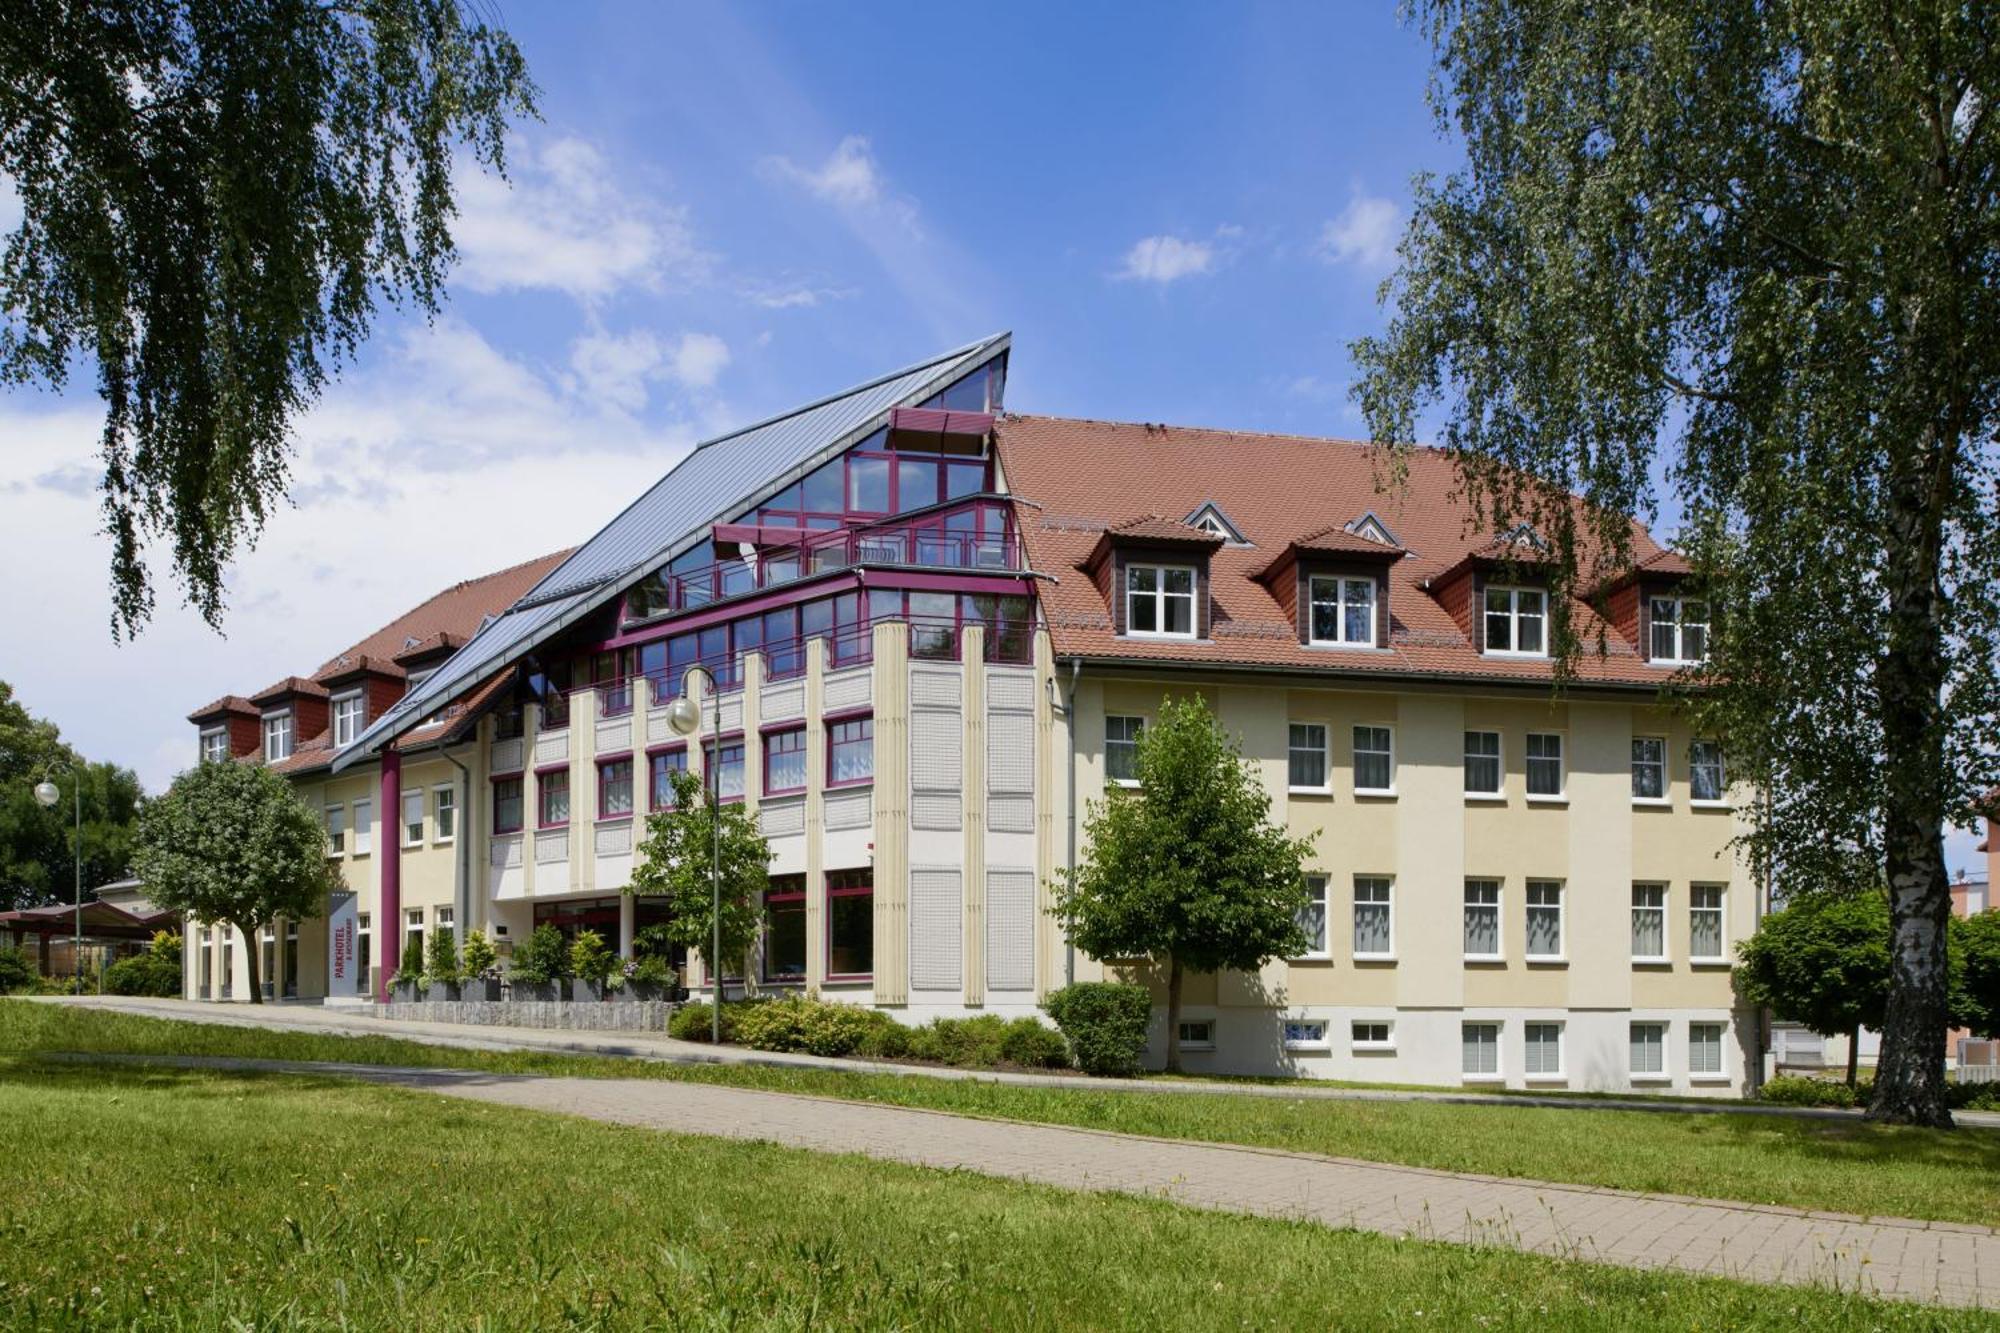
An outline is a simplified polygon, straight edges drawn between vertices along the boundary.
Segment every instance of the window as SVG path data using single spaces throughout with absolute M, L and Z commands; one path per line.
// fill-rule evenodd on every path
M 1191 567 L 1142 565 L 1126 566 L 1126 633 L 1134 635 L 1191 638 L 1195 636 L 1195 572 Z
M 199 754 L 202 762 L 219 762 L 228 758 L 228 734 L 225 727 L 201 731 L 199 739 Z
M 1329 1046 L 1327 1022 L 1323 1020 L 1289 1019 L 1282 1022 L 1282 1044 L 1286 1050 L 1326 1050 Z
M 518 776 L 495 779 L 492 784 L 493 804 L 493 832 L 498 835 L 521 831 L 523 820 L 523 779 Z
M 1719 961 L 1724 960 L 1724 886 L 1712 884 L 1698 884 L 1690 886 L 1690 960 Z
M 767 795 L 802 791 L 806 785 L 806 737 L 802 727 L 764 734 L 763 739 L 763 790 Z
M 1720 1075 L 1724 1073 L 1723 1056 L 1723 1024 L 1710 1022 L 1691 1022 L 1688 1029 L 1688 1067 L 1690 1075 Z
M 614 819 L 630 816 L 633 812 L 633 764 L 629 755 L 615 759 L 601 760 L 597 763 L 598 819 Z
M 1496 958 L 1500 956 L 1500 883 L 1495 879 L 1468 879 L 1465 883 L 1463 913 L 1464 956 L 1470 959 Z
M 433 788 L 433 842 L 446 843 L 455 840 L 456 822 L 456 792 L 454 786 L 445 785 Z
M 1392 884 L 1387 877 L 1357 876 L 1354 881 L 1354 934 L 1353 953 L 1356 958 L 1387 958 L 1393 955 Z
M 1394 794 L 1394 779 L 1393 735 L 1390 728 L 1379 726 L 1355 726 L 1353 730 L 1354 785 L 1357 794 Z
M 1486 652 L 1496 654 L 1540 656 L 1544 654 L 1544 626 L 1546 611 L 1546 592 L 1540 589 L 1489 585 L 1485 590 L 1484 620 Z
M 424 961 L 424 943 L 425 935 L 424 912 L 421 908 L 405 909 L 405 938 L 399 968 L 414 973 L 422 969 Z
M 1500 795 L 1502 770 L 1500 733 L 1488 731 L 1466 731 L 1464 735 L 1464 788 L 1467 795 L 1484 796 Z
M 828 973 L 830 979 L 861 979 L 871 975 L 874 927 L 872 871 L 867 869 L 826 871 L 828 926 Z
M 1132 784 L 1138 780 L 1137 759 L 1139 740 L 1143 725 L 1143 718 L 1130 716 L 1107 716 L 1105 748 L 1106 776 L 1109 781 Z
M 1185 1050 L 1212 1050 L 1214 1046 L 1214 1020 L 1184 1020 L 1179 1023 L 1177 1031 L 1180 1046 Z
M 1321 874 L 1306 874 L 1305 879 L 1308 899 L 1298 918 L 1298 922 L 1308 941 L 1303 957 L 1322 958 L 1328 956 L 1327 924 L 1328 920 L 1328 876 Z
M 1523 1025 L 1524 1039 L 1524 1074 L 1530 1077 L 1559 1077 L 1563 1074 L 1562 1051 L 1563 1024 L 1552 1022 L 1530 1022 Z
M 357 856 L 373 854 L 373 819 L 372 800 L 358 800 L 353 803 L 352 809 L 353 831 L 353 854 Z
M 1376 615 L 1375 611 L 1376 585 L 1374 579 L 1330 576 L 1314 576 L 1309 579 L 1309 640 L 1312 644 L 1373 647 L 1375 643 Z
M 268 994 L 275 994 L 278 975 L 277 941 L 273 926 L 267 923 L 260 932 L 260 948 L 261 986 Z
M 1665 939 L 1666 899 L 1666 885 L 1656 884 L 1634 884 L 1632 891 L 1632 956 L 1635 961 L 1666 961 Z
M 687 771 L 687 750 L 683 745 L 670 749 L 652 753 L 649 757 L 649 797 L 652 810 L 673 809 L 675 798 L 671 775 Z
M 718 802 L 742 798 L 744 794 L 744 741 L 740 738 L 722 740 L 719 748 L 715 741 L 704 742 L 705 771 L 708 776 L 706 780 L 714 792 Z
M 356 977 L 359 990 L 366 996 L 372 996 L 373 988 L 370 982 L 371 954 L 371 916 L 361 912 L 357 917 L 356 946 Z
M 1657 662 L 1676 664 L 1699 663 L 1705 659 L 1709 617 L 1707 603 L 1698 600 L 1669 597 L 1652 597 L 1650 601 L 1650 657 Z
M 336 747 L 344 747 L 352 743 L 362 731 L 365 712 L 365 701 L 362 694 L 358 691 L 334 697 L 331 703 L 333 742 Z
M 330 857 L 339 857 L 345 853 L 345 820 L 346 812 L 344 806 L 332 806 L 325 809 L 324 816 L 327 840 L 327 852 Z
M 807 969 L 805 876 L 801 874 L 771 876 L 765 898 L 767 924 L 763 954 L 763 979 L 768 982 L 804 979 Z
M 1527 793 L 1530 797 L 1557 798 L 1564 794 L 1563 737 L 1559 734 L 1543 733 L 1529 733 L 1526 737 L 1526 769 Z
M 1665 1025 L 1657 1022 L 1635 1022 L 1630 1025 L 1630 1072 L 1635 1076 L 1658 1076 L 1665 1074 Z
M 1665 740 L 1659 737 L 1634 737 L 1631 746 L 1631 774 L 1632 798 L 1636 801 L 1660 802 L 1666 800 L 1665 771 Z
M 1713 741 L 1695 740 L 1690 749 L 1690 796 L 1694 803 L 1721 803 L 1725 800 L 1726 784 L 1723 758 L 1720 745 Z
M 1291 790 L 1321 792 L 1329 789 L 1328 733 L 1325 725 L 1291 723 L 1289 730 L 1289 783 Z
M 538 826 L 546 828 L 566 825 L 570 818 L 569 797 L 569 774 L 567 769 L 554 769 L 537 773 Z
M 872 779 L 873 739 L 872 716 L 830 722 L 827 727 L 828 743 L 828 785 L 868 781 Z
M 1462 1024 L 1462 1042 L 1461 1073 L 1468 1078 L 1496 1078 L 1499 1074 L 1499 1024 L 1490 1022 L 1470 1022 Z
M 1358 1051 L 1393 1049 L 1393 1026 L 1389 1021 L 1371 1020 L 1356 1020 L 1351 1025 L 1351 1047 Z
M 1529 880 L 1526 887 L 1526 957 L 1530 959 L 1558 959 L 1563 956 L 1562 885 L 1559 881 Z
M 290 712 L 263 717 L 264 756 L 267 762 L 275 762 L 289 758 L 293 752 L 293 720 Z
M 424 835 L 424 795 L 420 789 L 403 792 L 401 796 L 401 845 L 406 848 L 417 847 L 422 844 Z

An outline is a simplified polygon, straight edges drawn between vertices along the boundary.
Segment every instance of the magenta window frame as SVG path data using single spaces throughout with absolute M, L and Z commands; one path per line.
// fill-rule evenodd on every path
M 837 898 L 867 897 L 871 900 L 870 917 L 872 930 L 872 899 L 875 894 L 872 869 L 866 871 L 857 868 L 849 870 L 824 872 L 828 927 L 825 936 L 825 964 L 828 982 L 850 982 L 871 981 L 873 977 L 872 962 L 872 935 L 870 947 L 870 969 L 865 972 L 842 973 L 834 971 L 832 962 L 833 952 L 832 903 Z M 867 886 L 834 887 L 832 877 L 836 875 L 866 873 L 868 880 Z
M 740 802 L 745 799 L 745 791 L 740 789 L 734 796 L 721 795 L 720 752 L 732 747 L 738 749 L 739 788 L 747 788 L 744 770 L 747 763 L 747 745 L 743 732 L 737 731 L 701 741 L 704 758 L 702 781 L 719 805 Z
M 636 812 L 636 794 L 632 786 L 636 775 L 631 751 L 598 758 L 595 762 L 597 778 L 597 817 L 599 821 L 632 818 Z M 624 765 L 627 808 L 620 813 L 607 810 L 605 800 L 607 788 L 605 769 Z
M 565 764 L 535 769 L 537 795 L 537 829 L 567 828 L 573 811 L 569 804 L 570 795 L 569 770 Z M 561 775 L 566 817 L 560 821 L 549 821 L 544 818 L 546 808 L 545 801 L 548 789 L 547 779 L 556 775 Z
M 658 764 L 661 759 L 677 754 L 682 758 L 678 770 L 664 770 L 687 772 L 687 744 L 682 742 L 647 748 L 646 752 L 648 763 L 648 807 L 650 811 L 669 810 L 675 808 L 671 801 L 661 799 L 663 793 L 671 794 L 671 783 L 659 781 L 663 773 Z
M 799 903 L 802 915 L 807 894 L 804 875 L 773 876 L 772 879 L 790 880 L 797 879 L 800 887 L 793 889 L 775 890 L 767 887 L 763 898 L 767 911 L 772 903 Z M 759 965 L 763 981 L 769 984 L 793 984 L 806 980 L 806 972 L 803 968 L 798 972 L 772 972 L 768 967 L 769 955 L 767 950 Z M 768 939 L 769 930 L 768 925 L 765 931 Z
M 490 785 L 495 789 L 510 783 L 516 787 L 516 821 L 510 826 L 503 826 L 500 822 L 500 801 L 497 789 L 492 793 L 493 835 L 497 836 L 522 832 L 525 821 L 525 783 L 523 775 L 518 772 L 491 778 Z
M 873 762 L 874 753 L 873 712 L 872 708 L 852 710 L 826 716 L 823 721 L 826 731 L 826 771 L 824 777 L 825 787 L 835 789 L 871 785 L 874 779 Z M 861 722 L 868 723 L 869 770 L 866 777 L 842 779 L 836 779 L 837 762 L 840 746 L 835 737 L 835 729 Z
M 768 796 L 794 795 L 806 791 L 808 775 L 806 733 L 804 723 L 792 724 L 788 723 L 761 730 L 762 756 L 761 775 L 764 794 Z M 797 747 L 774 752 L 784 755 L 797 754 L 800 780 L 797 785 L 780 787 L 773 785 L 773 766 L 771 762 L 774 743 L 788 743 L 796 738 Z

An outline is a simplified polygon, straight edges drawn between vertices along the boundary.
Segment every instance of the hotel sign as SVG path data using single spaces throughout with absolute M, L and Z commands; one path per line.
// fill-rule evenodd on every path
M 328 997 L 353 998 L 359 994 L 357 894 L 351 891 L 330 894 L 328 920 Z

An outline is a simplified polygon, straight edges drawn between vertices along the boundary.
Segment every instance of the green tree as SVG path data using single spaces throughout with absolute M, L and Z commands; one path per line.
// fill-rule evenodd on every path
M 54 724 L 32 715 L 17 701 L 9 684 L 0 680 L 0 911 L 72 899 L 76 874 L 72 859 L 75 840 L 74 785 L 81 756 L 63 742 Z M 82 765 L 82 880 L 86 891 L 128 876 L 142 789 L 132 771 L 105 762 Z M 45 777 L 57 784 L 62 796 L 54 808 L 41 807 L 32 788 Z
M 1303 870 L 1312 839 L 1293 839 L 1269 819 L 1270 799 L 1234 741 L 1224 735 L 1200 695 L 1183 700 L 1163 699 L 1158 718 L 1141 732 L 1136 758 L 1137 790 L 1114 785 L 1087 811 L 1083 862 L 1055 885 L 1053 912 L 1077 947 L 1102 960 L 1149 958 L 1167 977 L 1167 1070 L 1180 1070 L 1179 1023 L 1184 974 L 1258 969 L 1273 958 L 1302 954 L 1309 944 L 1300 919 L 1308 903 Z
M 672 942 L 706 957 L 714 952 L 713 865 L 712 833 L 720 819 L 721 953 L 732 964 L 744 961 L 762 929 L 771 850 L 754 820 L 740 804 L 717 805 L 706 799 L 701 781 L 687 772 L 672 773 L 673 805 L 649 815 L 626 894 L 664 895 L 670 908 L 665 930 Z
M 164 539 L 188 599 L 213 626 L 221 623 L 224 567 L 286 493 L 290 427 L 367 335 L 378 299 L 436 313 L 451 260 L 455 150 L 504 175 L 504 134 L 511 115 L 532 114 L 535 91 L 515 44 L 456 0 L 113 0 L 12 8 L 0 46 L 0 171 L 19 192 L 24 219 L 0 249 L 0 381 L 63 384 L 76 360 L 92 361 L 104 401 L 102 511 L 112 548 L 113 632 L 135 633 L 154 604 L 143 549 Z
M 2000 776 L 2000 514 L 1994 485 L 2000 380 L 2000 53 L 1987 8 L 1927 0 L 1875 5 L 1813 0 L 1747 5 L 1728 0 L 1413 0 L 1413 13 L 1435 48 L 1434 108 L 1465 147 L 1465 165 L 1444 179 L 1420 179 L 1399 271 L 1383 291 L 1395 313 L 1385 334 L 1356 343 L 1357 396 L 1377 437 L 1407 442 L 1422 419 L 1454 454 L 1479 518 L 1501 532 L 1528 522 L 1551 547 L 1555 646 L 1566 667 L 1594 640 L 1571 606 L 1630 564 L 1634 516 L 1653 513 L 1665 493 L 1684 515 L 1681 539 L 1715 614 L 1695 717 L 1762 791 L 1748 847 L 1789 882 L 1839 888 L 1860 869 L 1891 886 L 1892 975 L 1872 1117 L 1949 1125 L 1939 1033 L 1946 1017 L 1948 892 L 1941 837 Z
M 153 903 L 199 921 L 233 926 L 248 945 L 262 925 L 280 918 L 294 921 L 319 916 L 338 881 L 325 856 L 325 832 L 319 814 L 308 808 L 285 778 L 257 765 L 206 762 L 181 774 L 166 794 L 149 802 L 141 814 L 135 865 Z M 250 999 L 260 1004 L 259 949 L 246 947 Z
M 1738 993 L 1746 1002 L 1769 1008 L 1777 1019 L 1801 1024 L 1822 1036 L 1849 1036 L 1847 1085 L 1855 1086 L 1860 1028 L 1879 1027 L 1888 1002 L 1890 924 L 1887 895 L 1875 891 L 1854 893 L 1811 892 L 1763 918 L 1754 936 L 1738 944 L 1739 963 L 1734 974 Z M 1931 1039 L 1942 1047 L 1942 1023 Z
M 1950 936 L 1953 959 L 1953 1015 L 1955 1024 L 1966 1026 L 1977 1036 L 2000 1039 L 2000 911 L 1989 910 L 1969 917 L 1953 919 Z

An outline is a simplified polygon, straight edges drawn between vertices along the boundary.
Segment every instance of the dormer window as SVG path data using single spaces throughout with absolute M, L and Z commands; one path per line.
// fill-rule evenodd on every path
M 287 759 L 293 754 L 294 738 L 293 718 L 290 711 L 267 715 L 263 719 L 264 758 L 268 762 L 275 762 Z
M 1131 564 L 1125 567 L 1126 633 L 1134 636 L 1195 638 L 1196 572 L 1191 566 Z
M 1484 591 L 1485 652 L 1498 655 L 1545 656 L 1546 652 L 1545 626 L 1548 594 L 1543 589 L 1490 584 Z
M 219 762 L 227 759 L 229 752 L 227 727 L 217 727 L 203 730 L 199 738 L 199 754 L 202 762 Z
M 1375 647 L 1376 613 L 1376 582 L 1370 578 L 1323 575 L 1313 575 L 1309 581 L 1310 611 L 1310 642 L 1316 645 Z
M 361 734 L 365 717 L 365 699 L 359 690 L 334 697 L 331 703 L 333 742 L 336 747 L 347 747 Z
M 1245 546 L 1250 544 L 1241 531 L 1217 503 L 1211 501 L 1203 504 L 1182 521 L 1189 526 L 1222 539 L 1228 545 Z
M 1650 597 L 1650 656 L 1654 662 L 1666 664 L 1696 664 L 1705 660 L 1709 618 L 1708 603 L 1699 599 L 1665 596 Z

